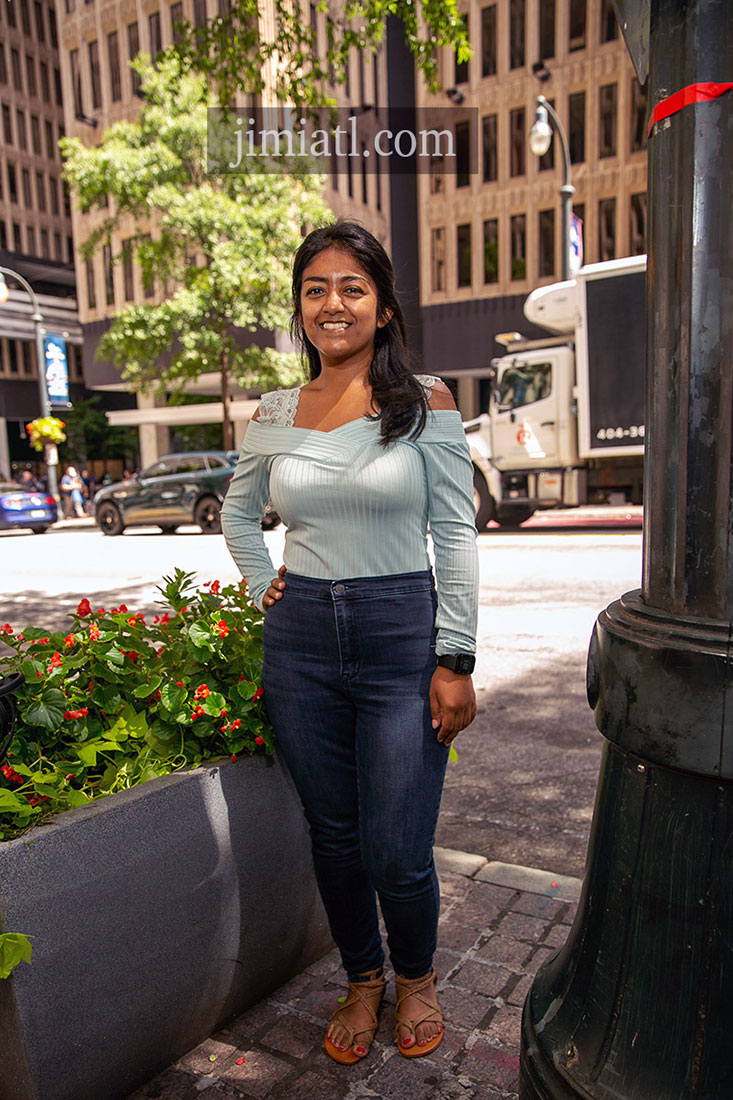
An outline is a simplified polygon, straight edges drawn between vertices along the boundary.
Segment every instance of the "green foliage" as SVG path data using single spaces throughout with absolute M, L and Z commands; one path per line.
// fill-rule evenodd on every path
M 10 652 L 0 658 L 0 677 L 20 670 L 26 681 L 15 694 L 19 713 L 18 728 L 0 771 L 0 840 L 10 839 L 61 811 L 170 772 L 225 755 L 275 751 L 262 697 L 262 615 L 246 597 L 244 583 L 223 587 L 215 580 L 197 589 L 190 574 L 178 569 L 160 585 L 163 610 L 150 622 L 124 607 L 93 610 L 86 598 L 79 603 L 68 634 L 32 627 L 17 635 L 8 623 L 0 631 Z
M 29 937 L 21 933 L 0 933 L 0 980 L 7 978 L 15 967 L 22 961 L 31 964 L 32 947 Z
M 129 455 L 134 455 L 138 447 L 137 434 L 134 430 L 110 427 L 105 412 L 98 408 L 101 398 L 97 394 L 77 401 L 66 412 L 66 443 L 61 449 L 62 462 L 75 462 L 79 467 L 90 459 L 125 458 Z
M 406 41 L 431 92 L 439 90 L 437 52 L 439 46 L 453 47 L 459 61 L 466 61 L 472 54 L 455 0 L 347 0 L 336 7 L 318 0 L 317 10 L 328 13 L 325 37 L 317 34 L 303 15 L 303 7 L 288 0 L 273 0 L 274 19 L 263 18 L 261 0 L 232 0 L 230 11 L 208 20 L 206 26 L 195 30 L 186 22 L 186 32 L 175 49 L 208 77 L 222 104 L 232 104 L 237 91 L 260 95 L 264 89 L 264 72 L 270 67 L 275 74 L 274 92 L 280 100 L 299 106 L 316 107 L 335 103 L 324 91 L 329 79 L 343 84 L 350 51 L 374 52 L 383 38 L 387 18 L 394 15 L 402 22 Z

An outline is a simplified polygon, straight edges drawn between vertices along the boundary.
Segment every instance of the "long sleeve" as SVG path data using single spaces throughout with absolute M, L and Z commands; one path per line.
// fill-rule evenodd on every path
M 266 547 L 261 527 L 261 520 L 269 495 L 269 463 L 267 457 L 248 450 L 245 440 L 236 469 L 225 498 L 221 514 L 222 528 L 227 546 L 234 560 L 247 582 L 251 599 L 259 609 L 263 611 L 262 600 L 267 589 L 277 572 Z
M 425 466 L 428 490 L 428 518 L 434 546 L 438 603 L 436 623 L 438 629 L 436 651 L 438 655 L 460 652 L 475 652 L 478 606 L 478 560 L 473 493 L 473 468 L 459 413 L 440 412 L 440 427 L 433 416 L 418 442 Z

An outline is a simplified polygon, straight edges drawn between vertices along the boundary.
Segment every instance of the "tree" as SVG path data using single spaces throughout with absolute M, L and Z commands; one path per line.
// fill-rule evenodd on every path
M 137 438 L 134 429 L 110 428 L 105 412 L 98 407 L 101 397 L 96 394 L 86 398 L 80 399 L 74 402 L 73 406 L 64 412 L 66 441 L 60 448 L 63 462 L 73 461 L 77 465 L 82 466 L 92 459 L 127 458 L 135 453 L 137 446 Z
M 99 346 L 98 356 L 111 357 L 133 389 L 179 390 L 206 371 L 220 374 L 224 446 L 234 446 L 229 404 L 231 383 L 254 387 L 297 380 L 298 367 L 270 348 L 243 347 L 235 330 L 273 331 L 287 327 L 290 310 L 290 265 L 304 226 L 322 224 L 332 216 L 321 196 L 323 176 L 308 173 L 308 166 L 282 156 L 279 171 L 266 158 L 257 158 L 248 174 L 207 175 L 207 110 L 213 100 L 205 79 L 191 71 L 177 56 L 161 57 L 155 69 L 143 55 L 132 65 L 142 78 L 142 106 L 138 120 L 116 123 L 92 149 L 75 138 L 61 140 L 65 176 L 83 213 L 98 207 L 101 218 L 80 249 L 88 257 L 128 224 L 135 225 L 114 262 L 136 255 L 146 288 L 158 281 L 172 281 L 177 289 L 160 304 L 128 305 L 114 317 Z

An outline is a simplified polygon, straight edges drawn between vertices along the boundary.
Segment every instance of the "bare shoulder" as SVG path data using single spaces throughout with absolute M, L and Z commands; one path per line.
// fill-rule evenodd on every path
M 432 386 L 429 404 L 430 409 L 435 410 L 456 410 L 456 405 L 452 394 L 447 385 L 437 378 Z

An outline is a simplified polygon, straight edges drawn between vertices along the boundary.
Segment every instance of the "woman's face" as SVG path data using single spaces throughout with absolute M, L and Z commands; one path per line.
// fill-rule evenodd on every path
M 375 283 L 351 253 L 336 246 L 330 246 L 318 254 L 304 270 L 299 302 L 300 316 L 307 337 L 319 352 L 322 364 L 344 364 L 367 352 L 372 355 L 376 330 L 388 323 L 389 317 L 378 318 L 378 297 Z

